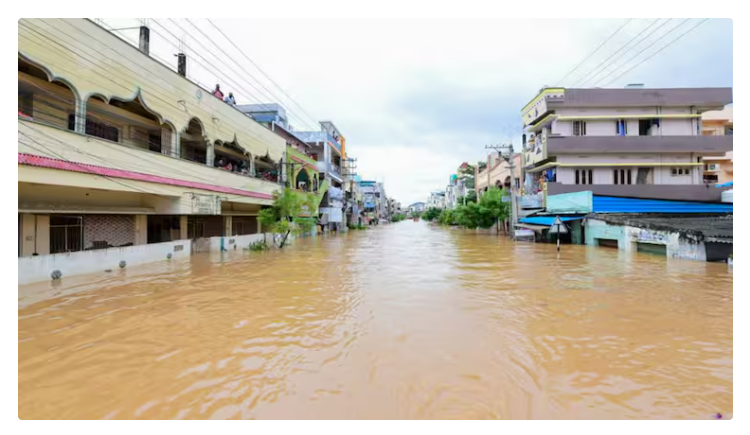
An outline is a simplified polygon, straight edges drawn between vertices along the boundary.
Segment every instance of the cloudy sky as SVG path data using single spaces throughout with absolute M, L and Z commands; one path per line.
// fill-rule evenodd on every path
M 239 103 L 280 102 L 291 112 L 292 124 L 298 130 L 312 129 L 318 120 L 332 120 L 347 139 L 348 155 L 357 158 L 359 175 L 385 182 L 386 193 L 405 204 L 425 200 L 430 191 L 445 188 L 450 174 L 465 160 L 473 163 L 486 157 L 485 145 L 513 142 L 520 148 L 520 110 L 544 85 L 621 87 L 629 83 L 643 83 L 648 87 L 733 86 L 732 20 L 712 19 L 693 29 L 702 19 L 634 19 L 626 23 L 627 19 L 489 20 L 299 20 L 212 20 L 248 57 L 247 59 L 205 19 L 178 20 L 156 19 L 149 22 L 152 32 L 152 53 L 173 64 L 176 45 L 182 39 L 188 53 L 197 52 L 189 62 L 189 76 L 207 86 L 220 82 L 225 92 L 233 91 Z M 620 75 L 683 34 L 679 40 L 625 74 Z M 121 28 L 134 23 L 125 20 L 106 20 L 108 24 Z M 122 36 L 135 40 L 138 31 L 123 31 Z M 601 48 L 577 68 L 573 69 L 601 44 Z

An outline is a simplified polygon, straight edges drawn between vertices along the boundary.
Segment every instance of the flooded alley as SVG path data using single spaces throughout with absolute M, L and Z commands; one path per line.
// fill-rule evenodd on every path
M 553 245 L 515 243 L 507 239 L 407 221 L 335 236 L 298 240 L 289 248 L 262 253 L 237 252 L 145 266 L 19 287 L 19 417 L 23 419 L 203 419 L 207 418 L 278 419 L 532 419 L 571 418 L 708 419 L 719 413 L 730 418 L 733 410 L 733 277 L 726 264 L 679 261 L 642 253 L 629 254 L 613 249 L 566 245 L 558 255 Z

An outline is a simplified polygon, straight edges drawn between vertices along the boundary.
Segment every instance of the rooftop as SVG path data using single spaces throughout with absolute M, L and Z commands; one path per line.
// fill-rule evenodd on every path
M 693 216 L 681 215 L 647 214 L 593 214 L 592 218 L 615 224 L 621 224 L 660 231 L 678 232 L 682 235 L 695 237 L 699 240 L 712 239 L 719 239 L 731 243 L 733 238 L 733 214 L 727 214 Z

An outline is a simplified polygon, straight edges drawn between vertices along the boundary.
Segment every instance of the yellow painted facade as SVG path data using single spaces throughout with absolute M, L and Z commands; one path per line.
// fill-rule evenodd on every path
M 285 141 L 238 110 L 217 99 L 208 91 L 189 81 L 88 19 L 20 19 L 18 30 L 19 56 L 45 70 L 51 78 L 63 82 L 72 88 L 79 103 L 89 101 L 90 97 L 98 97 L 108 101 L 114 98 L 125 101 L 139 99 L 162 123 L 170 126 L 178 133 L 186 130 L 191 119 L 197 119 L 203 127 L 207 142 L 235 142 L 253 156 L 268 156 L 275 161 L 280 161 L 285 149 Z

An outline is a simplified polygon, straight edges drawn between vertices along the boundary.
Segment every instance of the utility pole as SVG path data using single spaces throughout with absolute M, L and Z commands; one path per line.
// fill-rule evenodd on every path
M 502 150 L 508 150 L 509 155 L 510 171 L 511 185 L 510 190 L 510 194 L 511 222 L 511 230 L 512 232 L 516 222 L 515 209 L 515 204 L 516 202 L 514 188 L 514 148 L 512 143 L 508 144 L 500 145 L 486 145 L 485 148 L 494 150 L 498 152 L 499 156 L 502 156 Z M 488 164 L 488 188 L 489 186 L 489 162 Z

